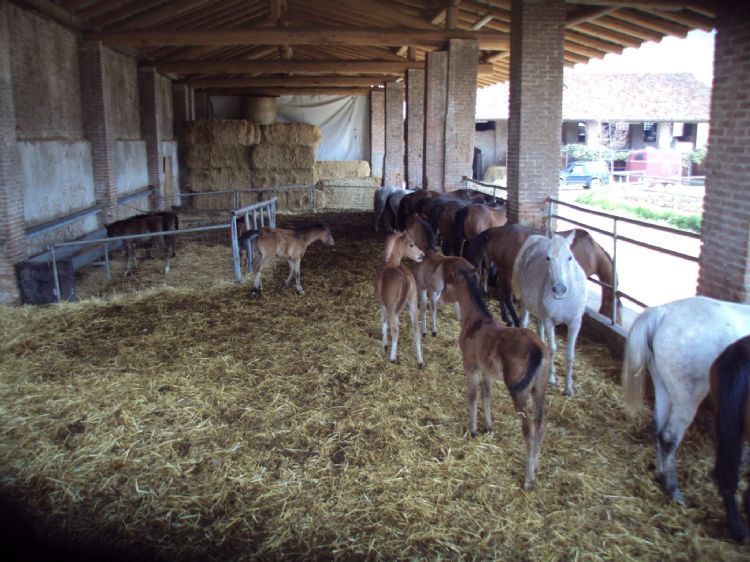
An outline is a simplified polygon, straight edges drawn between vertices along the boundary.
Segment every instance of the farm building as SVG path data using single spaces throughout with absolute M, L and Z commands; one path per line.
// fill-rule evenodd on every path
M 469 440 L 458 320 L 445 308 L 436 337 L 424 338 L 425 368 L 418 369 L 411 350 L 419 337 L 404 326 L 398 364 L 388 362 L 382 348 L 372 275 L 382 263 L 383 233 L 373 233 L 371 206 L 375 191 L 392 186 L 449 193 L 465 189 L 475 153 L 476 87 L 509 82 L 507 222 L 542 227 L 549 197 L 557 195 L 564 67 L 690 29 L 718 30 L 698 293 L 735 302 L 748 302 L 750 211 L 746 195 L 750 8 L 736 2 L 609 0 L 362 0 L 356 1 L 236 0 L 0 0 L 0 393 L 0 507 L 10 526 L 10 559 L 149 559 L 153 560 L 519 558 L 743 559 L 747 553 L 726 534 L 721 502 L 709 475 L 713 451 L 710 423 L 701 417 L 680 450 L 685 507 L 670 503 L 652 479 L 653 451 L 646 422 L 625 418 L 616 386 L 621 364 L 590 338 L 578 343 L 575 399 L 547 392 L 548 430 L 534 491 L 521 489 L 525 449 L 518 418 L 504 388 L 496 391 L 494 431 Z M 322 219 L 333 233 L 334 245 L 312 244 L 302 263 L 305 295 L 275 288 L 252 300 L 240 270 L 239 228 L 250 228 L 249 216 L 291 228 Z M 111 289 L 91 288 L 98 271 L 127 252 L 127 236 L 109 253 L 107 226 L 145 211 L 177 214 L 181 220 L 171 271 L 142 256 L 134 277 L 113 269 Z M 285 262 L 263 273 L 270 287 L 287 277 Z M 18 304 L 82 299 L 44 308 Z

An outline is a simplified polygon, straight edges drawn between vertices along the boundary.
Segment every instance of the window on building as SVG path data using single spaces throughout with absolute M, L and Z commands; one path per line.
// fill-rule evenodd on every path
M 657 138 L 657 124 L 654 122 L 643 122 L 643 141 L 646 143 L 651 143 L 656 142 Z
M 579 144 L 585 144 L 587 136 L 587 128 L 585 122 L 578 122 L 578 128 L 577 139 Z

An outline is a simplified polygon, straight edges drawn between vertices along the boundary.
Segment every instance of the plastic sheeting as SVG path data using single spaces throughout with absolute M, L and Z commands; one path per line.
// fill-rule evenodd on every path
M 278 123 L 305 123 L 319 126 L 324 138 L 318 147 L 316 160 L 369 160 L 369 141 L 370 137 L 369 124 L 369 96 L 282 96 L 277 98 L 278 110 Z

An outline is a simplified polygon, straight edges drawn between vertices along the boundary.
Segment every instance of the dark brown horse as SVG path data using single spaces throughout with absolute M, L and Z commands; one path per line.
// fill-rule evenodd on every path
M 406 226 L 406 221 L 409 216 L 415 212 L 415 207 L 419 201 L 427 198 L 436 197 L 441 195 L 439 192 L 427 190 L 417 190 L 402 197 L 400 201 L 397 217 L 397 228 L 401 231 L 405 230 Z
M 289 275 L 283 284 L 284 288 L 288 287 L 294 275 L 297 293 L 304 294 L 300 279 L 300 263 L 308 247 L 314 242 L 319 240 L 327 245 L 333 245 L 334 241 L 329 227 L 323 222 L 290 229 L 265 227 L 260 230 L 248 230 L 241 235 L 239 245 L 242 251 L 246 246 L 246 242 L 252 242 L 253 252 L 252 268 L 255 273 L 253 295 L 262 292 L 261 269 L 274 256 L 286 258 L 289 266 Z
M 471 437 L 476 436 L 478 391 L 481 382 L 486 431 L 492 431 L 491 406 L 491 385 L 494 380 L 502 379 L 510 393 L 514 408 L 520 419 L 526 447 L 526 473 L 524 483 L 525 490 L 532 488 L 538 466 L 542 443 L 546 432 L 545 398 L 550 360 L 543 342 L 533 331 L 521 328 L 508 328 L 495 321 L 489 312 L 482 298 L 480 288 L 472 271 L 456 270 L 445 277 L 446 287 L 440 299 L 448 303 L 457 302 L 460 308 L 461 333 L 459 339 L 467 385 L 467 403 Z M 531 412 L 526 409 L 529 394 L 532 400 Z
M 470 246 L 467 257 L 471 263 L 485 274 L 492 264 L 496 269 L 497 292 L 501 307 L 502 318 L 507 324 L 521 325 L 513 303 L 512 284 L 513 266 L 519 250 L 528 237 L 532 235 L 544 235 L 543 231 L 527 226 L 506 224 L 500 227 L 488 229 L 479 235 Z M 587 277 L 596 275 L 600 281 L 609 286 L 602 286 L 602 296 L 599 313 L 612 318 L 613 289 L 615 278 L 613 263 L 607 252 L 584 229 L 574 229 L 576 234 L 571 250 Z M 616 322 L 622 324 L 622 303 L 618 296 L 617 303 Z M 565 231 L 557 233 L 562 236 L 567 236 L 572 231 Z
M 453 228 L 453 254 L 458 256 L 462 255 L 463 246 L 465 241 L 469 243 L 486 230 L 506 224 L 507 220 L 505 204 L 493 206 L 483 204 L 471 204 L 461 209 L 456 213 Z
M 105 225 L 107 236 L 112 237 L 149 234 L 156 234 L 166 232 L 176 231 L 179 226 L 177 215 L 172 212 L 160 212 L 137 215 Z M 125 239 L 123 243 L 126 255 L 126 261 L 125 274 L 127 275 L 133 272 L 137 263 L 137 256 L 135 250 L 135 239 Z M 174 235 L 158 236 L 155 241 L 161 241 L 164 248 L 164 273 L 168 272 L 170 268 L 169 264 L 170 248 L 172 257 L 176 255 Z M 150 258 L 152 256 L 152 248 L 150 244 L 154 239 L 148 237 L 146 244 Z
M 745 542 L 750 541 L 750 533 L 743 523 L 738 511 L 735 498 L 742 453 L 743 442 L 750 442 L 750 401 L 748 395 L 750 388 L 750 336 L 746 336 L 729 345 L 712 364 L 710 375 L 711 394 L 716 416 L 716 458 L 714 476 L 723 499 L 728 527 L 735 538 Z M 750 520 L 750 487 L 744 492 L 743 503 L 746 514 Z

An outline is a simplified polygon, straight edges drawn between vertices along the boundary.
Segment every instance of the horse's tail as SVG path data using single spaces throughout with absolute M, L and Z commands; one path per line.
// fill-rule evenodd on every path
M 397 216 L 397 227 L 399 231 L 404 231 L 406 228 L 406 208 L 408 204 L 407 201 L 407 196 L 405 196 L 400 200 Z
M 489 229 L 482 232 L 470 243 L 466 258 L 474 267 L 477 267 L 483 258 L 485 245 L 494 232 L 494 229 Z
M 241 250 L 245 248 L 246 242 L 252 242 L 257 238 L 261 236 L 262 232 L 259 230 L 255 230 L 251 229 L 242 233 L 239 237 L 239 246 Z
M 453 254 L 460 257 L 465 234 L 464 229 L 467 215 L 470 207 L 467 206 L 460 209 L 455 215 L 453 229 Z
M 660 307 L 653 307 L 642 312 L 633 324 L 628 335 L 625 348 L 622 371 L 622 387 L 626 411 L 631 415 L 636 415 L 642 405 L 646 374 L 645 369 L 652 352 L 651 345 L 654 335 L 664 316 L 664 309 Z
M 544 355 L 543 349 L 536 345 L 535 344 L 528 356 L 527 368 L 523 378 L 515 384 L 507 386 L 510 393 L 515 393 L 523 392 L 530 384 L 540 370 L 540 369 Z
M 743 431 L 745 427 L 745 417 L 750 376 L 750 354 L 746 345 L 734 343 L 721 353 L 712 367 L 712 375 L 717 376 L 717 387 L 714 399 L 716 406 L 716 434 L 717 440 L 714 476 L 721 491 L 736 487 L 737 477 L 741 459 Z

